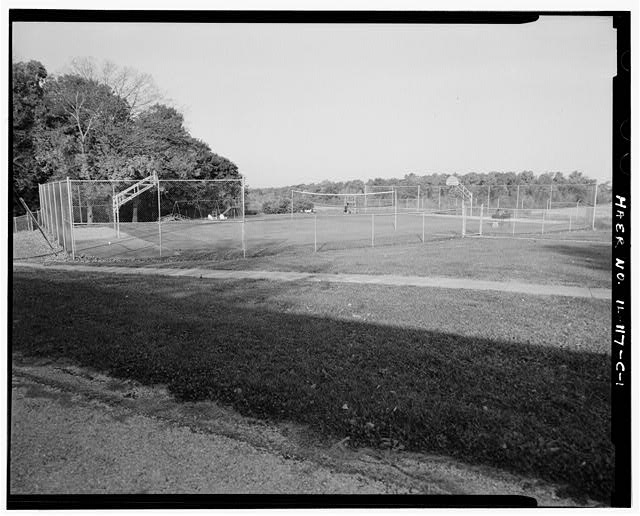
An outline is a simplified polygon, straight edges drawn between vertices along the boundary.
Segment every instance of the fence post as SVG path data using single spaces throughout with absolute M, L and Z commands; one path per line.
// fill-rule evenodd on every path
M 512 219 L 512 236 L 516 235 L 515 234 L 516 218 L 516 213 L 514 210 L 514 215 Z
M 488 207 L 487 206 L 488 212 L 490 209 L 490 185 L 487 185 L 488 187 L 487 201 Z
M 67 183 L 68 205 L 70 221 L 70 229 L 71 247 L 72 259 L 75 260 L 75 243 L 74 220 L 73 213 L 72 192 L 71 185 L 69 176 L 67 179 Z
M 314 213 L 314 252 L 317 252 L 317 214 Z
M 45 185 L 40 185 L 40 207 L 41 227 L 47 231 L 47 226 L 48 222 L 47 217 L 47 209 L 48 209 L 46 201 L 45 190 Z
M 241 192 L 242 214 L 242 242 L 243 258 L 246 258 L 246 254 L 245 231 L 245 178 L 243 174 L 241 182 Z
M 517 191 L 516 206 L 516 210 L 517 210 L 519 202 L 519 193 L 520 185 L 517 185 Z
M 38 185 L 39 201 L 39 211 L 43 210 L 42 209 L 42 185 L 40 184 Z M 40 221 L 40 216 L 38 213 L 38 224 L 42 227 L 43 224 L 41 220 Z
M 596 209 L 597 207 L 597 196 L 598 184 L 597 179 L 595 183 L 594 194 L 593 210 L 592 223 L 592 230 L 596 231 L 595 230 Z
M 418 189 L 417 200 L 417 211 L 420 211 L 420 185 L 418 185 Z
M 393 191 L 394 193 L 394 231 L 398 230 L 397 229 L 397 191 L 394 187 Z
M 53 205 L 55 213 L 56 231 L 56 239 L 59 245 L 60 243 L 60 234 L 58 222 L 58 207 L 55 198 L 55 183 L 53 183 L 52 186 L 52 195 Z
M 463 198 L 461 203 L 462 209 L 462 237 L 464 238 L 466 234 L 466 215 L 465 202 Z
M 367 186 L 365 183 L 364 188 L 364 212 L 366 215 L 367 211 Z
M 158 178 L 157 183 L 157 191 L 158 213 L 158 220 L 159 242 L 159 251 L 160 259 L 162 256 L 162 234 L 161 211 L 161 202 L 160 185 L 160 181 Z M 118 222 L 118 237 L 119 235 L 119 220 Z M 118 217 L 119 219 L 119 212 Z
M 118 239 L 119 235 L 119 222 L 116 221 L 116 209 L 113 209 L 113 215 L 114 231 L 116 232 L 116 236 Z M 115 197 L 115 188 L 113 182 L 111 183 L 112 191 L 112 206 L 114 206 L 113 201 Z M 88 217 L 87 219 L 87 224 L 88 222 Z
M 17 217 L 14 216 L 13 218 L 14 220 L 14 233 L 17 233 Z
M 53 191 L 54 183 L 50 183 L 48 189 L 48 198 L 49 196 L 48 202 L 50 207 L 51 229 L 51 235 L 56 237 L 57 242 L 57 221 Z
M 59 193 L 60 211 L 60 216 L 62 228 L 62 244 L 65 252 L 68 252 L 65 235 L 65 219 L 64 214 L 65 210 L 63 209 L 62 196 L 62 181 L 58 182 L 59 187 L 58 189 Z
M 422 216 L 422 243 L 426 242 L 425 241 L 425 214 L 423 211 Z
M 374 219 L 375 215 L 373 212 L 371 215 L 371 244 L 373 248 L 374 246 L 374 237 L 375 233 L 374 230 L 375 224 Z
M 80 219 L 80 224 L 82 224 L 83 223 L 82 216 L 81 195 L 80 197 L 80 186 L 79 184 L 77 188 L 78 192 L 78 203 Z
M 480 212 L 479 229 L 479 234 L 482 235 L 483 214 L 483 212 L 484 204 L 482 203 L 480 208 Z

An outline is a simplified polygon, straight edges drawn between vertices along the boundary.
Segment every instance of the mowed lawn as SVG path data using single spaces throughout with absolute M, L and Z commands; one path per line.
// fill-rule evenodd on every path
M 130 266 L 153 266 L 179 268 L 199 267 L 217 269 L 295 271 L 308 272 L 388 274 L 424 276 L 444 276 L 475 279 L 611 288 L 611 257 L 610 234 L 586 231 L 572 233 L 566 237 L 591 238 L 593 242 L 583 241 L 539 239 L 449 238 L 431 242 L 342 249 L 324 249 L 314 252 L 313 246 L 264 248 L 262 252 L 251 254 L 244 260 L 240 249 L 184 252 L 180 254 L 168 253 L 162 258 L 131 259 L 123 256 L 102 262 L 111 265 L 115 263 Z M 101 262 L 90 260 L 98 266 Z
M 256 281 L 218 281 L 193 278 L 140 277 L 15 269 L 13 276 L 13 351 L 28 356 L 61 357 L 118 376 L 153 384 L 165 384 L 181 400 L 212 399 L 231 405 L 246 415 L 306 424 L 322 438 L 339 441 L 348 437 L 350 445 L 412 450 L 451 456 L 471 464 L 487 465 L 565 485 L 566 493 L 607 502 L 612 488 L 613 454 L 610 442 L 610 305 L 604 301 L 496 293 L 374 286 Z

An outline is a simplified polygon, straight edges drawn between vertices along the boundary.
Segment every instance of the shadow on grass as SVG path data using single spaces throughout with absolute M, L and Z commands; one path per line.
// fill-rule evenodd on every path
M 559 243 L 545 243 L 544 246 L 555 253 L 566 257 L 581 266 L 586 268 L 604 270 L 610 271 L 612 266 L 612 254 L 610 246 L 591 245 L 587 243 L 583 245 L 574 245 Z
M 132 278 L 119 278 L 102 285 L 97 279 L 14 274 L 13 325 L 13 349 L 25 355 L 70 358 L 85 366 L 149 384 L 164 383 L 181 400 L 213 399 L 229 404 L 244 414 L 277 420 L 290 420 L 305 424 L 333 440 L 348 437 L 355 446 L 393 447 L 452 456 L 468 463 L 487 465 L 568 485 L 570 494 L 607 501 L 612 488 L 613 457 L 610 442 L 609 360 L 605 355 L 411 329 L 280 312 L 271 309 L 270 298 L 288 287 L 281 283 L 228 282 L 223 284 L 189 279 L 148 278 L 139 282 Z

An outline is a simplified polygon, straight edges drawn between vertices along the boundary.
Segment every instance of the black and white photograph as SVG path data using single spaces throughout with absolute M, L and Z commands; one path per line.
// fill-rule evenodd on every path
M 630 10 L 616 11 L 142 11 L 15 9 L 8 11 L 8 228 L 7 502 L 9 508 L 370 507 L 631 507 L 630 153 L 631 111 Z

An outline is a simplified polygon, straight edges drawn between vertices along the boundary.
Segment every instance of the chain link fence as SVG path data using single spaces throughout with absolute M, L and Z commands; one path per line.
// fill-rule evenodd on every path
M 19 216 L 14 216 L 12 225 L 13 233 L 16 233 L 26 231 L 32 231 L 36 230 L 36 228 L 31 217 L 27 214 Z M 38 224 L 42 224 L 40 217 L 40 210 L 37 210 L 32 213 L 38 223 Z
M 314 251 L 415 243 L 467 236 L 537 236 L 571 238 L 580 229 L 611 229 L 611 203 L 598 205 L 597 185 L 529 185 L 473 186 L 468 188 L 473 195 L 472 202 L 462 200 L 453 188 L 443 187 L 395 189 L 390 193 L 370 191 L 367 196 L 337 197 L 330 209 L 319 209 L 329 202 L 325 197 L 293 196 L 291 206 L 301 207 L 283 215 L 257 215 L 246 217 L 243 179 L 215 180 L 160 180 L 153 176 L 142 181 L 124 180 L 87 181 L 77 180 L 57 181 L 40 186 L 40 207 L 38 219 L 45 230 L 73 257 L 128 258 L 144 259 L 160 257 L 218 259 L 274 254 L 302 248 Z M 30 228 L 30 220 L 14 218 L 14 231 Z M 299 204 L 307 197 L 312 201 L 309 208 Z

